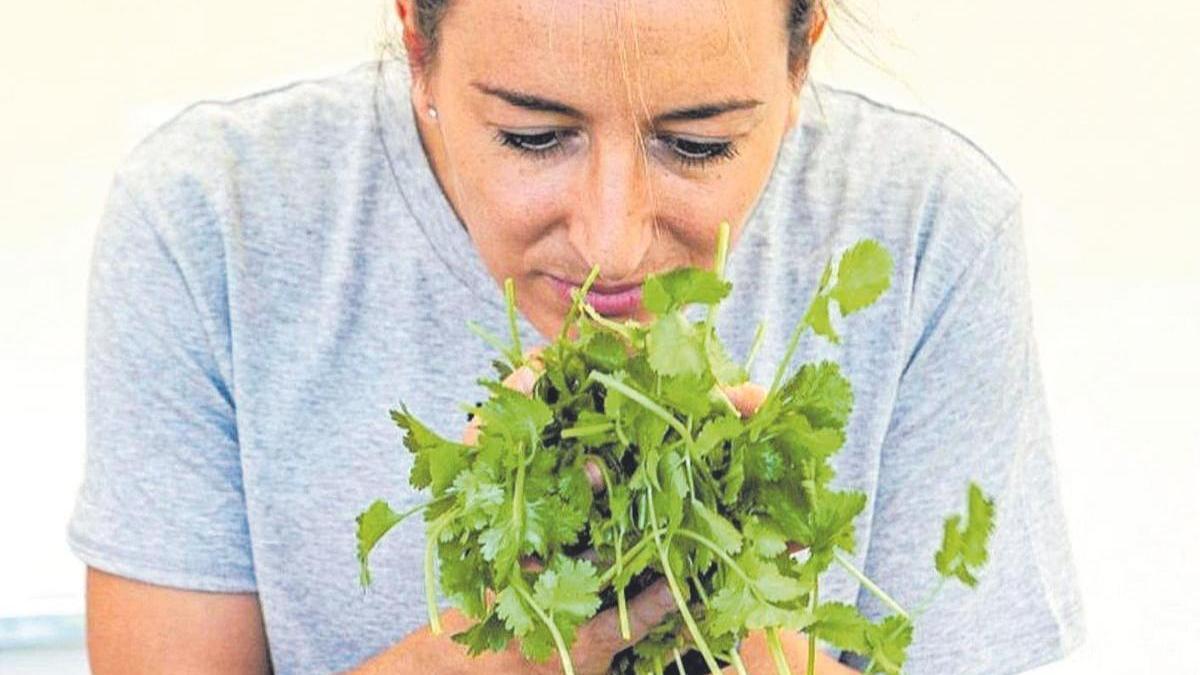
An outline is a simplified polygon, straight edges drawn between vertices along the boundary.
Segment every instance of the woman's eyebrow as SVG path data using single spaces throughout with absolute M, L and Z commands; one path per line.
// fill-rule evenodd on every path
M 491 86 L 476 82 L 471 83 L 475 88 L 483 93 L 500 99 L 516 107 L 534 111 L 555 113 L 581 120 L 587 118 L 584 114 L 569 105 L 541 97 Z
M 474 82 L 473 86 L 482 93 L 498 98 L 516 107 L 533 111 L 554 113 L 581 120 L 587 119 L 587 115 L 571 106 L 551 99 Z M 655 124 L 664 122 L 701 120 L 713 118 L 731 112 L 751 109 L 763 105 L 763 102 L 755 99 L 728 99 L 723 101 L 701 104 L 678 109 L 657 115 L 654 119 Z
M 657 123 L 671 121 L 703 120 L 719 116 L 731 112 L 751 109 L 761 106 L 763 102 L 753 99 L 730 99 L 720 102 L 703 104 L 671 111 L 656 116 L 654 120 Z

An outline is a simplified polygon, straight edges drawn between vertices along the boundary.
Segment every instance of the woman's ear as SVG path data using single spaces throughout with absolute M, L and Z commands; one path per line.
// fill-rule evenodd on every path
M 421 33 L 415 0 L 396 0 L 395 4 L 401 27 L 406 54 L 414 79 L 425 66 L 427 42 Z
M 811 53 L 822 36 L 828 17 L 824 0 L 819 0 L 814 9 L 814 14 L 808 35 L 809 51 Z

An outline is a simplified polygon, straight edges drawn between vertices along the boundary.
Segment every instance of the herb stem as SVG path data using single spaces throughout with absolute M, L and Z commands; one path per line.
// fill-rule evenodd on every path
M 737 646 L 735 646 L 729 653 L 730 659 L 739 675 L 748 675 L 746 668 L 740 657 Z
M 901 616 L 907 621 L 911 621 L 910 615 L 889 595 L 867 577 L 839 552 L 834 550 L 834 560 L 842 567 L 854 577 L 866 588 L 895 612 Z
M 530 593 L 524 580 L 518 572 L 514 577 L 511 585 L 547 627 L 558 650 L 565 675 L 575 675 L 568 648 L 561 633 L 553 621 L 536 602 Z
M 768 646 L 774 660 L 779 675 L 791 675 L 791 671 L 781 644 L 778 632 L 778 628 L 774 627 L 766 628 L 766 638 Z
M 721 675 L 721 669 L 701 633 L 683 597 L 671 567 L 666 547 L 662 542 L 658 527 L 658 521 L 654 508 L 652 494 L 649 501 L 650 516 L 654 526 L 653 533 L 654 539 L 668 584 L 677 606 L 684 621 L 703 657 L 712 675 Z
M 714 271 L 719 280 L 724 280 L 724 275 L 728 253 L 730 233 L 730 224 L 726 221 L 722 221 L 718 230 L 717 250 L 714 261 Z M 705 346 L 711 337 L 718 309 L 718 303 L 710 304 L 705 323 Z
M 507 312 L 512 341 L 513 357 L 513 365 L 514 369 L 521 367 L 524 363 L 524 354 L 518 328 L 517 317 L 515 287 L 515 283 L 511 277 L 506 279 L 504 284 Z
M 812 627 L 808 632 L 807 647 L 808 645 L 807 664 L 807 675 L 815 675 L 815 662 L 817 641 L 818 639 L 816 628 Z M 812 589 L 810 597 L 808 610 L 811 615 L 815 616 L 818 603 L 819 586 L 819 582 L 818 578 L 814 577 Z
M 765 322 L 760 321 L 757 325 L 751 348 L 744 365 L 744 368 L 748 373 L 761 347 L 765 333 Z
M 431 525 L 427 530 L 426 537 L 426 547 L 424 565 L 427 609 L 431 633 L 435 635 L 440 635 L 442 631 L 436 596 L 436 583 L 434 571 L 434 560 L 436 553 L 438 540 L 442 529 L 457 515 L 457 511 L 449 511 Z
M 646 537 L 624 552 L 623 558 L 617 563 L 607 569 L 599 578 L 599 585 L 602 589 L 612 582 L 615 577 L 625 565 L 630 564 L 634 558 L 638 555 L 645 546 L 652 542 L 651 537 Z
M 693 451 L 694 441 L 687 429 L 674 415 L 633 387 L 607 374 L 596 371 L 591 371 L 588 376 L 587 380 L 598 381 L 611 389 L 615 389 L 641 406 L 662 419 L 677 432 L 687 445 L 690 455 Z
M 713 542 L 702 535 L 685 528 L 677 528 L 675 534 L 692 540 L 706 547 L 716 555 L 745 582 L 751 591 L 760 602 L 769 603 L 762 595 L 755 583 L 742 568 L 719 547 Z
M 567 337 L 570 326 L 575 322 L 578 317 L 581 305 L 585 302 L 586 296 L 591 287 L 594 283 L 600 271 L 599 265 L 594 265 L 585 281 L 578 291 L 573 292 L 572 305 L 565 318 L 559 336 L 559 342 L 564 341 Z

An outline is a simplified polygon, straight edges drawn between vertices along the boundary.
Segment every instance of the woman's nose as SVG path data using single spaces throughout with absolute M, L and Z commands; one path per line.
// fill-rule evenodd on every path
M 655 233 L 653 199 L 645 157 L 639 143 L 628 143 L 619 148 L 609 147 L 592 154 L 579 193 L 581 197 L 576 204 L 572 215 L 569 236 L 571 243 L 586 260 L 589 266 L 600 265 L 600 280 L 608 282 L 636 281 Z

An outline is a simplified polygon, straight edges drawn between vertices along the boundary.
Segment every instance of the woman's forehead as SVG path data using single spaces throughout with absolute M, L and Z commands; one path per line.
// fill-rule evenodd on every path
M 495 86 L 585 103 L 633 96 L 665 106 L 691 103 L 706 91 L 722 97 L 762 98 L 787 80 L 786 2 L 728 0 L 456 0 L 440 28 L 438 62 L 461 77 Z

